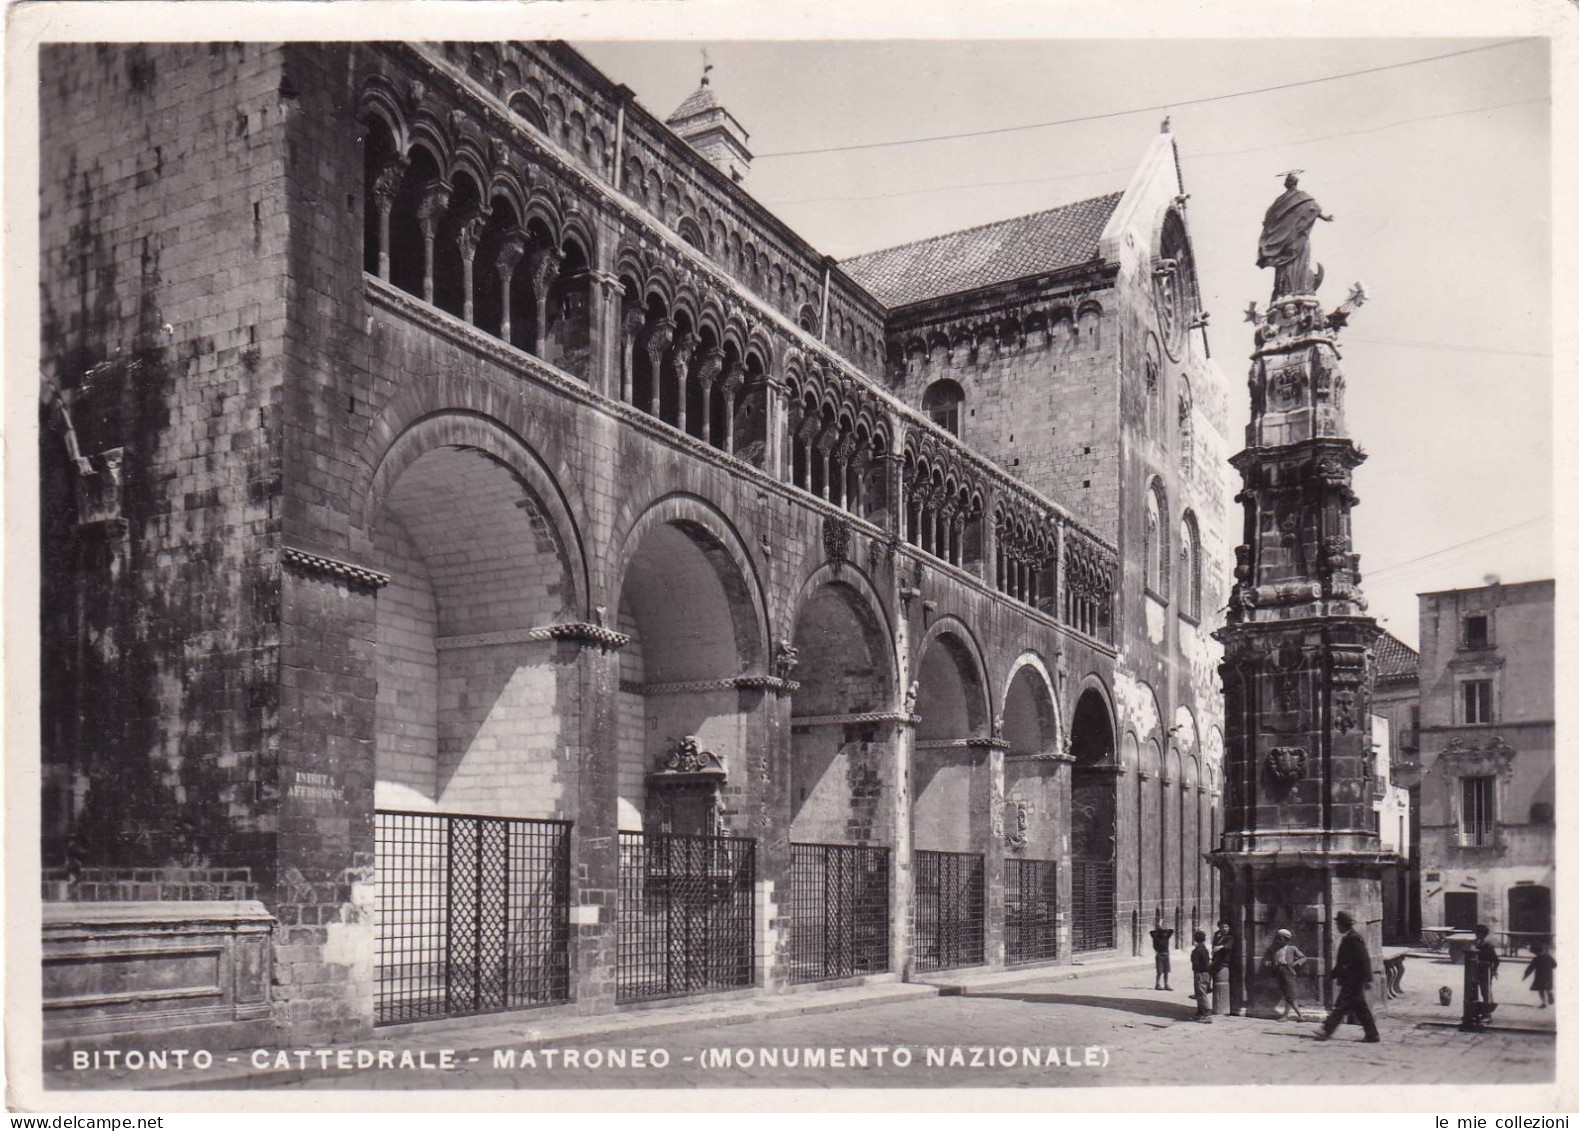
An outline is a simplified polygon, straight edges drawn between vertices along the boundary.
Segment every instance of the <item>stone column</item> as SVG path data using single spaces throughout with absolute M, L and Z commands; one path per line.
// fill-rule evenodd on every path
M 495 255 L 494 266 L 499 282 L 501 301 L 501 320 L 499 335 L 505 342 L 510 342 L 512 333 L 511 318 L 511 286 L 516 268 L 526 251 L 526 237 L 517 227 L 503 234 Z
M 646 323 L 646 313 L 638 307 L 622 311 L 620 324 L 621 342 L 622 348 L 621 352 L 619 386 L 619 400 L 625 403 L 634 403 L 634 361 L 636 344 Z
M 579 683 L 579 755 L 577 759 L 575 820 L 571 830 L 573 873 L 571 899 L 571 984 L 575 987 L 577 1012 L 596 1012 L 612 1008 L 616 1000 L 618 952 L 617 914 L 619 857 L 618 822 L 619 722 L 617 713 L 620 663 L 617 649 L 627 641 L 621 634 L 591 627 L 581 638 L 558 643 L 562 661 L 576 664 Z
M 621 319 L 623 288 L 618 276 L 599 271 L 590 273 L 590 325 L 596 328 L 589 384 L 600 394 L 625 400 L 621 387 L 624 376 L 623 364 L 628 354 Z
M 447 184 L 435 181 L 424 187 L 417 209 L 417 216 L 424 243 L 423 300 L 432 304 L 434 296 L 434 246 L 438 227 L 449 205 L 451 190 Z
M 647 324 L 643 346 L 649 356 L 651 376 L 647 412 L 654 417 L 659 416 L 660 396 L 663 358 L 674 339 L 675 324 L 671 319 L 663 318 Z
M 715 346 L 708 349 L 702 353 L 699 359 L 695 377 L 702 390 L 702 423 L 701 434 L 703 441 L 711 445 L 713 441 L 711 433 L 711 408 L 714 395 L 714 385 L 723 369 L 723 352 Z
M 372 188 L 372 193 L 378 215 L 378 276 L 387 282 L 390 277 L 390 217 L 394 201 L 400 190 L 409 161 L 402 157 L 394 157 L 385 163 L 375 176 Z
M 985 743 L 985 800 L 989 816 L 987 833 L 983 847 L 985 900 L 984 960 L 987 966 L 1000 969 L 1005 963 L 1005 843 L 1006 831 L 1004 821 L 1006 805 L 1005 754 L 1009 744 L 1001 738 L 1001 717 L 994 721 L 994 736 Z
M 774 478 L 782 482 L 788 478 L 784 448 L 785 436 L 785 411 L 783 399 L 786 386 L 782 382 L 769 378 L 766 382 L 765 400 L 766 422 L 765 420 L 767 455 L 767 471 Z
M 743 367 L 736 361 L 722 375 L 720 386 L 725 400 L 723 450 L 732 455 L 735 449 L 735 412 L 738 393 L 743 386 L 745 373 Z M 765 450 L 772 442 L 764 435 Z M 768 452 L 764 450 L 764 464 L 768 464 Z M 764 411 L 766 411 L 766 393 L 764 393 Z
M 547 356 L 547 315 L 550 290 L 564 256 L 559 249 L 552 247 L 535 247 L 528 253 L 527 264 L 536 310 L 536 316 L 534 354 L 545 361 L 550 360 Z
M 470 207 L 458 218 L 454 238 L 462 260 L 463 270 L 463 320 L 470 324 L 474 324 L 474 289 L 473 266 L 475 254 L 489 213 L 480 207 Z
M 677 337 L 671 349 L 671 359 L 675 371 L 678 397 L 677 416 L 677 428 L 684 433 L 687 428 L 687 408 L 689 384 L 691 379 L 690 366 L 698 341 L 693 333 L 687 331 Z M 661 387 L 658 398 L 661 416 Z
M 735 764 L 731 762 L 729 792 L 739 812 L 734 824 L 738 835 L 750 834 L 756 839 L 757 927 L 755 966 L 755 983 L 767 990 L 780 989 L 787 981 L 785 954 L 788 938 L 777 929 L 778 922 L 787 916 L 791 866 L 790 840 L 791 804 L 789 777 L 792 703 L 791 696 L 798 685 L 784 678 L 740 677 L 739 710 L 746 719 L 746 750 L 738 757 L 740 780 L 737 788 Z

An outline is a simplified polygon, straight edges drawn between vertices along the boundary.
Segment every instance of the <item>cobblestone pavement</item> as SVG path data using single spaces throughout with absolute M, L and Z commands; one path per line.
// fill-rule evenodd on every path
M 1008 1087 L 1141 1085 L 1545 1083 L 1553 1080 L 1555 1043 L 1552 1011 L 1539 1011 L 1531 995 L 1512 990 L 1498 1014 L 1499 1024 L 1538 1031 L 1459 1033 L 1455 1010 L 1437 1004 L 1435 985 L 1453 982 L 1448 968 L 1412 965 L 1413 991 L 1381 1016 L 1382 1044 L 1364 1044 L 1358 1027 L 1345 1026 L 1328 1042 L 1315 1038 L 1319 1010 L 1308 1011 L 1306 1023 L 1220 1016 L 1210 1026 L 1192 1022 L 1193 1004 L 1182 990 L 1154 992 L 1149 962 L 1127 964 L 1072 980 L 1052 977 L 970 986 L 961 996 L 922 996 L 813 1015 L 666 1029 L 629 1040 L 614 1033 L 541 1045 L 500 1046 L 515 1067 L 495 1067 L 493 1050 L 472 1046 L 452 1071 L 376 1071 L 308 1075 L 273 1087 L 360 1089 L 440 1088 L 953 1087 Z M 440 1032 L 401 1038 L 411 1048 L 445 1048 Z M 778 1065 L 765 1064 L 764 1050 L 778 1050 Z M 864 1068 L 851 1063 L 860 1049 L 867 1055 Z M 821 1053 L 821 1067 L 807 1067 L 807 1057 Z M 642 1049 L 646 1067 L 634 1067 L 637 1049 Z M 609 1066 L 623 1050 L 626 1067 Z

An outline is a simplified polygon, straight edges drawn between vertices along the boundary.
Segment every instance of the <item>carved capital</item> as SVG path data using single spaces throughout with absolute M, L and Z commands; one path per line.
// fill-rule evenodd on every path
M 532 249 L 527 256 L 528 271 L 534 293 L 541 295 L 557 273 L 565 254 L 556 248 L 550 247 L 538 247 Z
M 439 224 L 447 210 L 451 199 L 451 187 L 441 181 L 433 181 L 424 186 L 418 201 L 416 214 L 423 236 L 427 239 L 433 239 Z
M 380 209 L 388 211 L 401 188 L 409 162 L 404 156 L 395 156 L 387 160 L 374 176 L 371 190 Z
M 455 243 L 464 261 L 471 262 L 474 257 L 489 215 L 488 211 L 478 206 L 473 205 L 468 207 L 457 219 L 455 234 Z
M 676 325 L 671 319 L 663 318 L 646 324 L 643 346 L 650 355 L 655 371 L 663 354 L 669 347 L 674 338 Z
M 526 251 L 526 236 L 518 227 L 507 231 L 501 236 L 497 249 L 494 254 L 494 267 L 502 282 L 507 283 Z
M 671 350 L 671 358 L 677 372 L 683 375 L 688 373 L 691 359 L 696 349 L 698 341 L 694 333 L 687 331 L 674 338 Z
M 710 387 L 714 385 L 723 369 L 723 352 L 715 346 L 708 349 L 699 356 L 696 376 L 699 382 L 705 387 Z

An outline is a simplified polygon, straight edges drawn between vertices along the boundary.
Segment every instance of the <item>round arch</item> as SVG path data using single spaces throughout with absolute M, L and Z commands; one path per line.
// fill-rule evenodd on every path
M 475 445 L 433 443 L 414 455 L 384 461 L 385 478 L 363 532 L 365 556 L 391 577 L 375 605 L 373 655 L 375 804 L 385 808 L 417 808 L 543 818 L 560 817 L 574 805 L 574 772 L 560 756 L 563 734 L 576 732 L 579 708 L 573 682 L 551 660 L 553 643 L 537 630 L 577 614 L 576 560 L 539 494 L 508 458 Z
M 619 609 L 632 560 L 646 536 L 659 527 L 674 526 L 682 529 L 695 542 L 704 543 L 714 573 L 727 588 L 731 584 L 727 579 L 731 572 L 742 588 L 736 595 L 750 606 L 749 628 L 737 620 L 734 626 L 742 661 L 760 672 L 766 661 L 770 627 L 760 576 L 744 540 L 729 519 L 716 506 L 696 495 L 671 494 L 656 500 L 632 518 L 625 511 L 612 541 L 621 548 L 615 556 L 616 564 L 610 588 L 610 608 Z M 732 568 L 724 568 L 718 557 L 726 558 Z
M 1054 682 L 1042 657 L 1036 651 L 1026 651 L 1016 658 L 1006 676 L 999 710 L 995 718 L 1002 720 L 1002 737 L 1011 743 L 1010 749 L 1015 753 L 1050 753 L 1059 751 L 1065 733 L 1059 714 Z M 1033 718 L 1042 734 L 1035 750 L 1021 750 L 1015 736 L 1026 732 Z
M 356 519 L 351 532 L 351 547 L 354 554 L 367 554 L 371 549 L 374 526 L 380 509 L 404 471 L 437 448 L 469 449 L 486 454 L 505 467 L 522 483 L 539 505 L 544 518 L 569 557 L 572 598 L 568 603 L 578 616 L 587 617 L 590 612 L 589 568 L 575 499 L 560 487 L 569 477 L 550 468 L 533 445 L 498 418 L 483 413 L 451 410 L 420 414 L 398 394 L 369 432 L 377 453 L 363 461 L 363 472 L 352 485 L 351 498 L 360 502 L 352 508 Z

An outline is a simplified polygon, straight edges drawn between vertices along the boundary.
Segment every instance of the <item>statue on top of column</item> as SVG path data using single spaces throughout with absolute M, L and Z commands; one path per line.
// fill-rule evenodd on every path
M 1285 174 L 1285 191 L 1275 200 L 1266 213 L 1258 246 L 1257 267 L 1275 267 L 1275 277 L 1272 300 L 1288 295 L 1312 295 L 1321 284 L 1323 272 L 1319 263 L 1312 272 L 1310 261 L 1309 235 L 1317 219 L 1332 221 L 1334 217 L 1323 212 L 1312 196 L 1298 189 L 1298 170 Z

